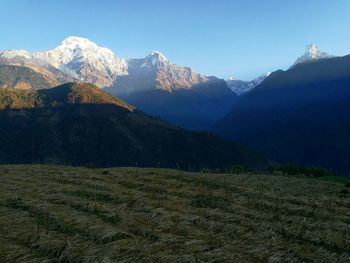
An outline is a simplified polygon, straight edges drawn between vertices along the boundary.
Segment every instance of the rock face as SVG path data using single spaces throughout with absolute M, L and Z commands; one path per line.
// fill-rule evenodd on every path
M 11 89 L 0 89 L 0 137 L 7 140 L 0 140 L 0 163 L 30 163 L 34 162 L 57 163 L 70 163 L 74 165 L 80 165 L 93 164 L 100 167 L 111 165 L 116 166 L 123 166 L 178 167 L 185 169 L 218 168 L 238 164 L 242 164 L 254 168 L 266 167 L 267 163 L 266 159 L 237 144 L 230 142 L 208 133 L 190 132 L 170 125 L 158 118 L 151 117 L 143 113 L 121 100 L 90 84 L 69 83 L 51 89 L 34 91 L 27 91 Z

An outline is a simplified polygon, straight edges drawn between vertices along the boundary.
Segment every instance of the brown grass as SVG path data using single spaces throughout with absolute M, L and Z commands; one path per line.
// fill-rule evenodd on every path
M 233 175 L 188 173 L 175 170 L 123 168 L 98 170 L 57 166 L 19 166 L 0 166 L 0 262 L 350 262 L 350 194 L 343 191 L 347 187 L 342 183 L 311 179 L 256 175 Z

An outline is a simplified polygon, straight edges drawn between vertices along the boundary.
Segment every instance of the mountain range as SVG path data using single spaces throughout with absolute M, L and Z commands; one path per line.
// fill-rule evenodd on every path
M 126 60 L 119 58 L 110 50 L 99 46 L 85 38 L 75 37 L 68 37 L 57 47 L 48 51 L 31 53 L 21 50 L 12 50 L 0 52 L 0 63 L 10 65 L 19 65 L 27 67 L 40 74 L 55 75 L 54 70 L 59 71 L 61 78 L 51 82 L 50 87 L 70 81 L 83 81 L 94 84 L 114 95 L 123 98 L 126 102 L 131 103 L 138 108 L 153 116 L 158 116 L 165 120 L 182 127 L 197 130 L 206 130 L 228 113 L 236 96 L 227 85 L 226 81 L 221 81 L 214 77 L 207 77 L 194 72 L 191 68 L 179 66 L 169 61 L 169 59 L 158 51 L 152 51 L 146 58 Z M 43 87 L 29 82 L 26 86 L 32 86 L 35 90 Z M 179 111 L 175 106 L 181 107 L 181 113 L 185 118 L 179 116 Z M 16 83 L 12 83 L 12 87 L 17 87 Z
M 125 93 L 129 93 L 136 90 L 147 88 L 156 88 L 169 91 L 182 88 L 186 89 L 190 88 L 194 85 L 207 82 L 207 78 L 196 73 L 191 69 L 187 67 L 181 67 L 170 62 L 164 55 L 157 51 L 152 51 L 149 55 L 142 59 L 131 59 L 127 60 L 117 57 L 110 49 L 102 47 L 85 38 L 72 36 L 63 40 L 60 45 L 53 49 L 48 51 L 30 53 L 24 50 L 11 50 L 0 52 L 0 59 L 10 63 L 20 60 L 36 66 L 45 67 L 51 66 L 76 79 L 94 84 L 102 88 L 114 86 L 120 94 Z M 149 85 L 142 82 L 149 81 Z
M 52 131 L 51 137 L 55 139 L 55 134 L 59 134 L 59 156 L 48 152 L 38 153 L 39 159 L 49 156 L 54 160 L 72 159 L 63 146 L 64 136 L 52 120 L 59 120 L 60 125 L 65 126 L 64 120 L 72 117 L 86 120 L 77 127 L 71 121 L 67 135 L 79 138 L 74 132 L 87 124 L 102 125 L 100 118 L 107 123 L 114 123 L 109 125 L 111 132 L 88 126 L 94 135 L 89 133 L 84 140 L 79 141 L 78 150 L 81 144 L 87 144 L 103 157 L 90 156 L 87 152 L 84 158 L 72 161 L 80 164 L 90 158 L 100 164 L 103 160 L 116 158 L 111 150 L 106 151 L 114 158 L 107 157 L 107 153 L 100 153 L 86 138 L 94 139 L 101 134 L 120 134 L 117 125 L 131 126 L 142 131 L 142 139 L 132 137 L 138 132 L 124 128 L 133 135 L 122 134 L 121 138 L 130 143 L 139 141 L 137 162 L 150 166 L 151 160 L 160 159 L 159 155 L 152 155 L 160 147 L 173 156 L 171 141 L 190 144 L 190 148 L 176 148 L 181 153 L 188 151 L 191 156 L 186 155 L 182 164 L 188 165 L 196 163 L 196 167 L 204 167 L 204 159 L 214 168 L 212 161 L 217 159 L 210 155 L 210 159 L 201 155 L 200 160 L 194 157 L 200 146 L 193 138 L 207 133 L 191 133 L 180 128 L 202 131 L 212 131 L 229 140 L 245 145 L 254 150 L 279 163 L 293 163 L 303 165 L 323 166 L 341 173 L 349 173 L 350 145 L 347 136 L 349 132 L 349 96 L 348 92 L 350 73 L 349 56 L 336 57 L 322 51 L 314 44 L 307 46 L 304 54 L 295 60 L 289 69 L 269 72 L 251 81 L 244 81 L 232 78 L 225 80 L 196 73 L 190 68 L 174 64 L 164 55 L 158 51 L 154 51 L 144 58 L 134 59 L 123 59 L 118 57 L 111 51 L 83 38 L 69 37 L 57 47 L 48 51 L 31 53 L 21 50 L 0 51 L 0 80 L 2 109 L 4 118 L 0 126 L 5 133 L 3 138 L 8 138 L 23 123 L 29 124 L 38 118 L 48 124 L 44 129 Z M 105 97 L 107 92 L 125 105 L 132 105 L 127 115 L 108 115 L 108 119 L 104 119 L 105 103 L 99 99 L 96 103 L 91 101 L 83 106 L 74 99 L 75 103 L 64 103 L 60 100 L 47 104 L 45 97 L 52 98 L 54 90 L 64 90 L 55 86 L 74 81 L 74 87 L 81 85 L 85 81 L 97 85 L 92 93 L 103 92 L 98 96 Z M 17 154 L 16 149 L 12 149 L 2 153 L 4 160 L 22 160 L 28 162 L 30 156 L 23 153 Z M 214 136 L 206 151 L 219 150 L 227 142 Z M 19 111 L 26 117 L 12 127 L 8 116 L 9 111 L 12 116 L 20 116 Z M 185 133 L 190 136 L 182 141 L 176 132 L 169 137 L 164 137 L 159 134 L 169 134 L 169 130 Z M 149 145 L 147 137 L 153 138 L 150 130 L 143 132 L 143 128 L 148 125 L 159 138 Z M 84 97 L 82 88 L 78 93 L 75 87 L 68 94 L 78 94 L 75 98 Z M 232 163 L 232 158 L 225 159 L 223 149 L 221 166 Z M 174 168 L 174 162 L 170 163 L 171 158 L 165 157 L 161 161 Z M 54 150 L 54 144 L 48 143 L 51 139 L 42 135 L 45 140 L 41 143 L 50 145 Z M 72 111 L 62 111 L 66 108 L 80 108 L 79 113 Z M 248 149 L 249 156 L 243 160 L 257 160 Z M 232 151 L 235 160 L 239 159 L 238 151 Z M 123 125 L 113 122 L 119 118 L 123 120 Z M 151 157 L 145 162 L 144 150 Z M 91 98 L 91 91 L 87 87 L 87 96 Z M 70 101 L 71 97 L 61 97 L 66 101 Z M 13 156 L 13 150 L 17 157 L 9 158 L 5 156 Z M 132 159 L 124 160 L 126 165 Z M 90 114 L 93 119 L 85 118 Z M 95 114 L 93 110 L 99 113 L 100 117 Z M 128 123 L 131 119 L 137 122 Z M 202 143 L 207 143 L 207 137 Z M 102 145 L 108 144 L 104 140 Z M 172 124 L 167 124 L 162 119 Z
M 201 75 L 195 72 L 190 67 L 184 67 L 174 64 L 164 55 L 158 51 L 152 51 L 149 55 L 144 58 L 138 59 L 123 59 L 114 54 L 110 49 L 100 46 L 85 38 L 72 36 L 63 40 L 60 45 L 53 49 L 48 51 L 30 53 L 24 50 L 6 50 L 0 52 L 0 64 L 18 65 L 28 67 L 38 72 L 56 79 L 56 82 L 63 83 L 76 80 L 88 82 L 96 85 L 102 88 L 108 87 L 113 94 L 120 95 L 129 95 L 136 92 L 142 92 L 155 89 L 171 92 L 181 89 L 190 89 L 195 86 L 210 81 L 210 77 Z M 226 80 L 227 85 L 238 95 L 248 92 L 253 89 L 272 73 L 268 72 L 251 81 L 244 81 L 232 77 Z M 296 60 L 292 67 L 297 64 L 324 58 L 330 58 L 334 56 L 322 51 L 314 44 L 307 46 L 304 54 Z

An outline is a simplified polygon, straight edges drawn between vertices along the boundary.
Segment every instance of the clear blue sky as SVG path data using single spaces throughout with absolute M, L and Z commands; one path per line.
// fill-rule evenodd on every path
M 130 58 L 144 57 L 152 50 L 158 50 L 165 54 L 170 60 L 180 65 L 189 66 L 200 73 L 225 78 L 232 75 L 244 79 L 249 79 L 268 71 L 289 67 L 299 55 L 303 54 L 306 44 L 315 43 L 324 51 L 337 55 L 350 54 L 350 0 L 196 0 L 117 0 L 113 1 L 101 0 L 70 1 L 66 0 L 0 0 L 1 16 L 1 33 L 0 50 L 9 49 L 25 49 L 31 51 L 47 50 L 56 46 L 66 37 L 72 35 L 85 37 L 114 51 L 119 57 Z

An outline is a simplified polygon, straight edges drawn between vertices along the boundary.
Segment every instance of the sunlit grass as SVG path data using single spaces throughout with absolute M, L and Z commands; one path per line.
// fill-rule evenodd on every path
M 19 165 L 15 166 L 0 166 L 0 262 L 350 262 L 350 194 L 346 185 L 347 181 L 337 182 L 314 179 L 258 175 L 234 175 L 190 173 L 176 170 L 127 168 L 101 169 L 76 168 L 59 166 Z

